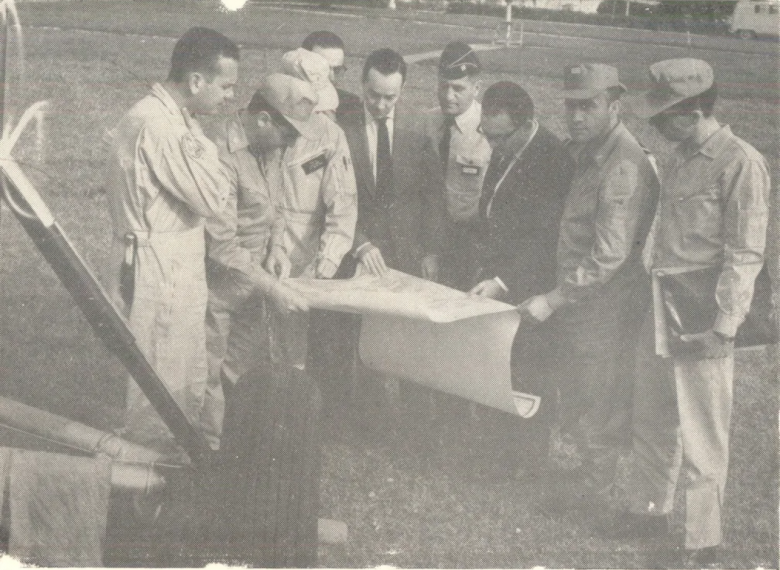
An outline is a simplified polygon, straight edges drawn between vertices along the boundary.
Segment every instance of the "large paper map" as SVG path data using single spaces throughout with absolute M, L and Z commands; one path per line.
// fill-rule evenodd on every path
M 286 283 L 306 297 L 312 307 L 323 309 L 362 314 L 359 354 L 365 365 L 384 373 L 405 378 L 432 388 L 527 418 L 535 414 L 540 402 L 537 396 L 512 390 L 510 371 L 511 346 L 521 319 L 514 306 L 489 299 L 474 296 L 425 280 L 390 269 L 384 277 L 365 275 L 346 280 L 288 279 Z

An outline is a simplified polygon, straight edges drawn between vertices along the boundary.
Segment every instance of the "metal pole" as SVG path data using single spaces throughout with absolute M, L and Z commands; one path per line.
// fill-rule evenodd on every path
M 512 23 L 512 2 L 507 2 L 506 16 L 505 21 L 506 31 L 505 44 L 507 48 L 511 45 Z

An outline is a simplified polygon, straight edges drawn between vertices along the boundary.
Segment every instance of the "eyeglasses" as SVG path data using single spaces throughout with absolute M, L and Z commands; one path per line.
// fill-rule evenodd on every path
M 520 128 L 516 128 L 506 133 L 489 133 L 484 131 L 481 124 L 477 128 L 477 133 L 482 134 L 489 143 L 504 143 L 510 139 Z
M 331 68 L 335 76 L 341 76 L 345 74 L 348 68 L 344 65 L 338 65 L 340 66 L 335 66 Z

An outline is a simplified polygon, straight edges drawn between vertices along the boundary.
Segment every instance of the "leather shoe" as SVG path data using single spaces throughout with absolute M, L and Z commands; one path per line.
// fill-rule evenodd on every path
M 618 540 L 643 539 L 656 539 L 665 537 L 669 532 L 668 516 L 664 515 L 651 515 L 641 514 L 625 511 L 618 514 L 612 519 L 611 523 L 600 529 L 603 535 L 608 538 Z

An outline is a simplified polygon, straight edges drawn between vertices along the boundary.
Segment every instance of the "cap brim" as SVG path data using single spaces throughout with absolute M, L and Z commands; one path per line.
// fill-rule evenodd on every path
M 687 98 L 683 96 L 663 97 L 659 97 L 657 93 L 653 91 L 646 92 L 625 98 L 625 102 L 628 112 L 642 119 L 649 119 L 655 116 Z
M 309 140 L 318 140 L 321 136 L 322 132 L 318 123 L 314 120 L 314 116 L 308 120 L 304 121 L 292 118 L 286 115 L 283 115 L 286 120 L 297 130 L 300 135 Z

